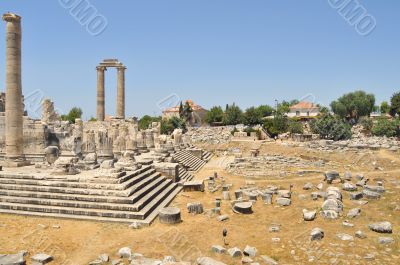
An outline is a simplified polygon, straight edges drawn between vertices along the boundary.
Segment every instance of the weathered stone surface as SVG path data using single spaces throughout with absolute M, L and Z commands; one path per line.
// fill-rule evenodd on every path
M 212 247 L 212 251 L 216 253 L 221 254 L 226 253 L 226 249 L 223 247 L 219 245 L 213 245 Z
M 188 212 L 194 214 L 199 214 L 203 213 L 204 209 L 203 211 L 203 205 L 199 202 L 195 202 L 193 203 L 188 203 L 187 206 Z
M 337 219 L 339 216 L 338 212 L 337 212 L 333 210 L 323 210 L 325 211 L 321 211 L 321 216 L 327 219 Z
M 121 258 L 127 258 L 127 259 L 131 258 L 132 254 L 132 252 L 130 248 L 128 247 L 125 247 L 121 248 L 118 252 L 118 256 Z
M 361 209 L 359 208 L 354 208 L 350 210 L 349 211 L 347 215 L 348 218 L 354 218 L 360 215 L 361 211 Z
M 334 211 L 338 213 L 343 211 L 343 203 L 340 201 L 336 199 L 328 198 L 330 199 L 325 200 L 323 204 L 322 205 L 322 210 L 327 211 L 332 210 L 330 211 Z
M 227 251 L 230 256 L 233 257 L 241 257 L 242 255 L 242 253 L 240 249 L 236 247 L 232 247 L 234 248 L 227 249 L 229 250 Z
M 291 200 L 287 198 L 277 198 L 276 201 L 277 204 L 281 206 L 290 206 L 291 204 Z
M 222 216 L 218 216 L 217 218 L 218 222 L 219 220 L 220 222 L 229 220 L 229 216 L 227 215 L 220 215 Z
M 379 244 L 385 245 L 390 244 L 396 243 L 395 242 L 395 240 L 393 238 L 389 237 L 379 237 L 378 240 Z
M 364 189 L 362 193 L 363 193 L 363 197 L 369 199 L 379 199 L 381 197 L 380 193 L 365 189 Z
M 311 183 L 307 183 L 303 186 L 303 190 L 309 190 L 313 188 L 313 184 Z
M 247 245 L 243 251 L 243 253 L 245 256 L 249 256 L 249 257 L 253 258 L 255 257 L 257 253 L 257 249 L 254 247 L 252 247 Z
M 316 240 L 322 240 L 320 239 L 324 238 L 324 231 L 322 229 L 318 228 L 314 228 L 311 232 L 310 234 L 311 238 L 311 241 Z
M 311 221 L 315 220 L 316 216 L 316 212 L 317 214 L 316 210 L 308 211 L 307 209 L 303 209 L 303 219 L 306 221 Z
M 234 204 L 234 210 L 240 213 L 245 214 L 249 214 L 253 213 L 252 208 L 252 203 L 250 202 L 239 202 Z
M 336 236 L 340 239 L 344 241 L 352 241 L 354 240 L 353 236 L 346 234 L 342 233 L 338 233 Z
M 363 193 L 361 192 L 352 192 L 354 193 L 350 193 L 350 199 L 353 200 L 359 200 L 363 198 Z
M 355 232 L 355 235 L 357 238 L 364 239 L 367 237 L 362 231 L 359 230 Z
M 370 224 L 368 225 L 369 229 L 375 232 L 380 233 L 392 233 L 392 224 L 390 222 L 384 221 L 386 222 L 381 222 Z
M 342 189 L 346 191 L 355 191 L 357 190 L 357 186 L 351 183 L 347 182 L 346 182 L 342 185 Z
M 371 192 L 383 193 L 385 192 L 385 188 L 382 186 L 365 185 L 364 188 L 366 190 L 373 191 Z
M 339 178 L 339 173 L 335 171 L 329 171 L 324 174 L 325 178 L 325 180 L 326 180 L 328 184 L 330 184 L 335 180 Z
M 316 199 L 321 198 L 325 199 L 327 197 L 327 193 L 325 192 L 320 191 L 316 192 L 312 192 L 311 195 L 311 196 L 313 200 L 318 200 Z
M 24 265 L 26 264 L 24 255 L 23 253 L 20 253 L 16 254 L 0 254 L 0 264 L 3 265 Z
M 37 254 L 32 257 L 31 258 L 32 261 L 37 263 L 38 264 L 46 264 L 52 261 L 53 259 L 53 257 L 49 255 L 42 253 L 38 254 Z

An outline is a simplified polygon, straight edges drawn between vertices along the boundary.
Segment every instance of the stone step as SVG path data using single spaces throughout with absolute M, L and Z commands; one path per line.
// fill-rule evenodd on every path
M 170 195 L 175 193 L 178 187 L 176 183 L 172 183 L 169 185 L 158 194 L 157 194 L 155 198 L 143 208 L 139 211 L 144 214 L 143 216 L 144 220 L 146 218 L 153 213 L 154 214 L 154 210 L 157 209 L 161 202 L 167 199 Z M 158 210 L 155 214 L 158 215 Z M 176 193 L 174 196 L 175 197 Z
M 42 199 L 48 199 L 69 200 L 73 200 L 91 202 L 115 203 L 130 203 L 131 201 L 130 197 L 126 197 L 104 196 L 91 195 L 69 194 L 62 193 L 42 192 L 29 191 L 13 190 L 5 190 L 0 188 L 0 196 L 13 196 L 28 197 Z
M 0 185 L 3 184 L 29 185 L 34 186 L 44 186 L 59 187 L 68 188 L 91 189 L 95 189 L 120 190 L 124 190 L 129 187 L 137 183 L 156 171 L 153 169 L 149 169 L 141 174 L 136 175 L 132 174 L 128 174 L 124 176 L 125 182 L 121 184 L 98 183 L 94 182 L 73 182 L 53 180 L 48 179 L 44 180 L 32 179 L 18 179 L 4 178 L 0 178 Z
M 0 196 L 0 202 L 4 202 L 25 204 L 44 205 L 66 207 L 85 208 L 100 209 L 122 211 L 137 211 L 133 204 L 133 203 L 138 201 L 149 193 L 150 193 L 164 182 L 170 184 L 170 180 L 167 181 L 165 178 L 160 176 L 147 186 L 139 191 L 138 193 L 133 195 L 129 200 L 124 203 L 102 202 L 92 202 L 75 200 L 49 199 L 35 198 L 20 196 L 16 194 L 13 196 Z M 148 201 L 145 202 L 148 203 Z
M 167 206 L 173 199 L 181 190 L 181 187 L 177 187 L 162 201 L 155 207 L 153 211 L 148 214 L 146 218 L 141 220 L 137 219 L 136 220 L 124 218 L 117 218 L 94 216 L 76 215 L 68 214 L 64 214 L 41 212 L 32 212 L 28 211 L 16 210 L 4 209 L 0 208 L 0 213 L 9 214 L 27 215 L 31 216 L 40 217 L 46 217 L 59 218 L 74 219 L 91 221 L 112 222 L 132 223 L 133 222 L 141 223 L 145 225 L 149 225 L 158 215 L 159 210 Z
M 176 185 L 169 179 L 167 179 L 160 184 L 149 192 L 143 196 L 138 200 L 135 202 L 134 203 L 133 208 L 136 210 L 134 211 L 139 211 L 141 210 L 147 205 L 157 196 L 161 193 L 167 188 L 172 185 Z
M 143 188 L 153 181 L 161 176 L 161 173 L 157 172 L 155 172 L 155 173 L 149 176 L 138 182 L 134 185 L 125 190 L 125 193 L 128 195 L 126 196 L 130 196 L 136 192 L 140 191 Z

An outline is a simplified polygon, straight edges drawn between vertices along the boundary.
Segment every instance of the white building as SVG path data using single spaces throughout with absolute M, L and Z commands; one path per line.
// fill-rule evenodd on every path
M 310 118 L 318 116 L 320 113 L 320 108 L 316 105 L 312 103 L 304 101 L 303 101 L 290 107 L 290 110 L 287 114 L 288 117 L 292 118 L 296 117 L 301 118 Z

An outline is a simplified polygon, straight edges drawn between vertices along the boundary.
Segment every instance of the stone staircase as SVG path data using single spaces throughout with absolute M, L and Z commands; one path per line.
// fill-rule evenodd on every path
M 45 177 L 32 174 L 17 174 L 4 172 L 0 174 L 0 213 L 13 213 L 17 214 L 67 218 L 102 221 L 110 221 L 131 223 L 135 221 L 145 224 L 150 224 L 158 214 L 158 210 L 168 205 L 182 188 L 154 170 L 151 166 L 147 165 L 135 171 L 123 173 L 113 178 L 92 178 L 86 179 L 70 177 L 51 176 Z
M 203 151 L 202 160 L 206 161 L 207 162 L 211 160 L 212 156 L 213 156 L 211 152 L 205 151 Z
M 189 171 L 197 172 L 199 170 L 207 163 L 203 160 L 193 155 L 193 154 L 186 150 L 181 150 L 179 151 L 178 151 L 172 155 L 175 160 Z
M 179 175 L 180 179 L 179 183 L 182 184 L 186 182 L 186 181 L 190 181 L 193 180 L 194 176 L 187 171 L 187 170 L 182 167 L 179 167 Z

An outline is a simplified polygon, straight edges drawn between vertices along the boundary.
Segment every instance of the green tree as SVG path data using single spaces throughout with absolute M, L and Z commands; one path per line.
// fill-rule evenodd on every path
M 224 124 L 227 125 L 236 125 L 242 123 L 243 119 L 243 113 L 241 109 L 233 103 L 232 105 L 228 105 L 224 116 Z
M 219 106 L 214 106 L 207 112 L 205 118 L 205 122 L 206 122 L 211 125 L 214 123 L 218 123 L 223 122 L 224 117 L 224 113 L 221 107 Z
M 152 122 L 159 122 L 161 121 L 161 117 L 153 117 L 148 115 L 144 115 L 138 122 L 139 128 L 142 130 L 148 129 Z
M 245 125 L 249 125 L 250 126 L 260 124 L 262 124 L 262 121 L 263 115 L 258 108 L 252 107 L 251 107 L 247 109 L 246 110 L 243 116 L 243 120 Z
M 181 103 L 179 111 L 179 115 L 181 119 L 182 119 L 186 122 L 190 122 L 192 118 L 192 114 L 193 110 L 188 101 L 185 101 L 187 102 L 183 105 L 182 106 L 182 101 Z
M 398 92 L 392 95 L 391 100 L 390 115 L 393 116 L 400 115 L 400 92 Z
M 356 123 L 360 117 L 365 116 L 369 116 L 373 110 L 375 105 L 375 96 L 372 94 L 368 94 L 363 91 L 357 91 L 345 94 L 336 100 L 331 103 L 331 108 L 334 113 L 342 118 L 346 118 L 352 120 Z
M 264 127 L 272 137 L 276 136 L 279 134 L 287 132 L 288 128 L 288 121 L 287 117 L 283 114 L 281 113 L 277 113 L 274 117 L 273 119 L 269 119 L 265 120 L 264 125 Z
M 259 112 L 262 117 L 272 116 L 271 115 L 273 114 L 274 110 L 271 106 L 267 105 L 261 105 L 256 108 L 258 112 Z
M 311 129 L 314 133 L 319 134 L 321 138 L 325 139 L 338 140 L 343 140 L 351 138 L 352 133 L 351 132 L 351 126 L 343 121 L 342 119 L 339 119 L 329 114 L 323 116 L 317 120 L 313 120 L 310 124 Z
M 89 119 L 89 122 L 95 122 L 98 120 L 96 118 L 92 117 Z
M 75 123 L 75 119 L 81 118 L 83 113 L 81 109 L 82 108 L 74 107 L 69 111 L 70 112 L 66 115 L 61 115 L 61 119 L 65 121 L 69 121 L 71 123 Z
M 180 118 L 176 117 L 173 117 L 169 119 L 162 119 L 160 128 L 161 134 L 170 134 L 176 129 L 182 129 L 184 133 L 185 132 L 187 131 L 186 122 L 186 121 Z
M 367 131 L 371 131 L 373 127 L 373 122 L 371 118 L 367 117 L 363 117 L 361 118 L 359 123 L 363 126 L 363 129 Z
M 383 101 L 380 106 L 380 111 L 382 114 L 386 114 L 390 112 L 390 106 L 387 101 Z

